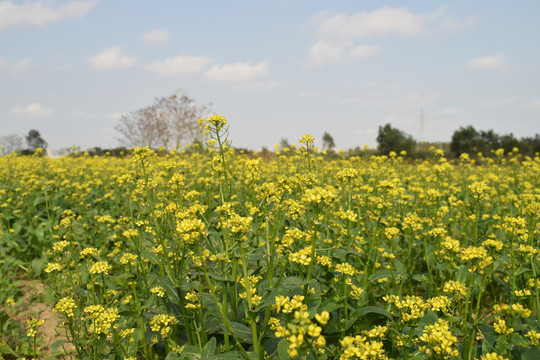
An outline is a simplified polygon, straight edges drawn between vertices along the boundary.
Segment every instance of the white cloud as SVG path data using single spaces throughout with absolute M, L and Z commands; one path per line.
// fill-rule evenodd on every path
M 107 118 L 113 120 L 119 120 L 125 113 L 120 111 L 119 112 L 115 112 L 107 114 L 106 117 Z
M 309 90 L 305 91 L 302 91 L 298 93 L 298 97 L 303 98 L 314 98 L 318 97 L 318 94 L 316 92 Z
M 28 25 L 41 26 L 71 18 L 81 18 L 87 15 L 92 9 L 96 5 L 97 1 L 73 1 L 59 5 L 55 7 L 51 1 L 42 1 L 32 2 L 26 1 L 19 4 L 8 1 L 0 2 L 0 30 L 8 27 L 23 24 Z
M 308 60 L 308 64 L 319 67 L 331 64 L 337 64 L 350 63 L 356 60 L 374 56 L 380 51 L 379 47 L 368 45 L 362 45 L 354 47 L 352 41 L 347 41 L 339 43 L 330 42 L 330 41 L 321 40 L 311 46 Z
M 25 58 L 15 62 L 10 62 L 9 60 L 2 58 L 0 58 L 0 70 L 3 69 L 9 74 L 18 73 L 29 67 L 30 61 L 28 58 Z
M 360 39 L 387 35 L 393 33 L 407 35 L 412 35 L 421 33 L 429 22 L 443 14 L 444 8 L 429 14 L 417 14 L 410 11 L 405 7 L 397 8 L 384 7 L 372 12 L 361 12 L 350 15 L 346 14 L 331 15 L 327 13 L 321 13 L 315 16 L 312 22 L 316 27 L 317 40 L 310 48 L 308 64 L 316 66 L 323 66 L 329 64 L 349 63 L 361 59 L 376 55 L 379 51 L 379 47 L 365 44 L 359 45 L 354 42 Z
M 317 33 L 319 38 L 345 40 L 355 39 L 386 35 L 393 33 L 397 33 L 407 35 L 417 34 L 423 31 L 427 23 L 440 16 L 443 12 L 445 8 L 441 8 L 435 12 L 428 14 L 416 14 L 410 11 L 406 7 L 398 8 L 384 7 L 372 12 L 361 12 L 350 15 L 346 14 L 331 15 L 321 14 L 314 20 L 317 25 Z
M 440 25 L 443 29 L 447 30 L 456 31 L 464 30 L 475 26 L 479 24 L 480 20 L 478 17 L 474 16 L 470 16 L 461 21 L 452 19 L 453 18 L 447 18 L 442 20 Z
M 434 102 L 438 95 L 433 95 L 429 97 L 423 96 L 416 92 L 412 93 L 406 94 L 396 98 L 392 97 L 385 97 L 378 93 L 370 94 L 368 97 L 364 96 L 345 98 L 338 97 L 334 99 L 335 103 L 339 105 L 352 105 L 362 109 L 367 108 L 392 109 L 397 110 L 413 110 L 418 109 L 418 112 L 423 107 Z
M 460 113 L 460 111 L 459 109 L 450 107 L 451 108 L 446 108 L 442 109 L 435 113 L 435 115 L 442 116 L 447 116 L 456 115 Z
M 470 69 L 477 70 L 493 70 L 497 69 L 501 70 L 506 68 L 506 59 L 504 53 L 498 53 L 493 55 L 484 57 L 478 57 L 471 60 L 466 64 Z
M 257 92 L 265 92 L 270 91 L 275 89 L 279 86 L 279 82 L 275 81 L 270 81 L 266 82 L 262 81 L 261 82 L 257 81 L 255 82 L 248 82 L 242 83 L 236 86 L 235 89 L 238 90 L 247 90 Z
M 495 107 L 506 106 L 514 104 L 519 100 L 519 97 L 515 96 L 511 97 L 510 97 L 499 99 L 494 99 L 486 100 L 481 103 L 480 102 L 480 106 L 485 107 Z
M 26 68 L 27 68 L 30 63 L 30 60 L 27 58 L 20 60 L 13 64 L 13 68 L 17 71 L 20 71 Z
M 158 29 L 155 29 L 148 32 L 143 35 L 143 41 L 148 44 L 153 45 L 167 45 L 169 37 L 167 31 Z
M 14 107 L 10 110 L 9 114 L 13 116 L 25 118 L 32 118 L 47 117 L 53 114 L 54 110 L 46 107 L 38 103 L 34 103 L 24 107 L 19 105 Z
M 226 65 L 214 65 L 207 70 L 205 74 L 207 78 L 221 82 L 246 82 L 258 77 L 262 77 L 268 73 L 268 61 L 263 61 L 255 65 L 239 62 Z
M 168 58 L 162 61 L 156 61 L 146 65 L 146 69 L 158 73 L 159 75 L 166 76 L 182 75 L 201 71 L 213 61 L 205 56 L 195 56 L 181 55 L 173 58 Z
M 540 98 L 529 102 L 522 107 L 526 110 L 539 110 L 540 108 Z
M 104 50 L 100 53 L 96 55 L 89 58 L 90 67 L 95 70 L 104 70 L 123 69 L 131 67 L 137 63 L 137 57 L 123 56 L 120 48 L 116 47 L 112 47 Z
M 87 112 L 82 110 L 72 111 L 72 116 L 79 118 L 87 118 L 91 115 Z

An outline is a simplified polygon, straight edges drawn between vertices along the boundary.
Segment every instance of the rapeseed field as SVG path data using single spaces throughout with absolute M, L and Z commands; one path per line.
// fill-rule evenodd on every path
M 426 161 L 411 160 L 404 154 L 329 159 L 314 147 L 313 136 L 305 135 L 294 148 L 276 152 L 275 159 L 269 161 L 237 153 L 230 147 L 227 119 L 216 115 L 205 120 L 206 144 L 164 154 L 138 147 L 128 158 L 96 157 L 80 154 L 60 158 L 0 156 L 0 248 L 3 273 L 0 284 L 8 290 L 7 277 L 19 265 L 51 287 L 53 311 L 62 319 L 56 331 L 66 337 L 54 345 L 62 358 L 83 359 L 340 359 L 540 359 L 539 229 L 540 199 L 540 159 L 499 151 L 491 158 L 464 156 L 450 162 L 439 149 Z M 13 328 L 13 312 L 20 293 L 0 290 L 3 336 L 1 350 L 7 359 L 18 340 L 8 336 Z M 30 319 L 17 336 L 25 338 L 28 357 L 40 357 L 40 319 Z

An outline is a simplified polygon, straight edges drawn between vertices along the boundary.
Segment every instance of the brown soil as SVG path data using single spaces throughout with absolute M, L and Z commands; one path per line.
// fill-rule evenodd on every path
M 37 280 L 20 280 L 16 286 L 23 295 L 22 297 L 23 301 L 19 308 L 19 311 L 16 315 L 16 319 L 21 325 L 22 330 L 26 328 L 26 322 L 29 317 L 45 321 L 38 331 L 38 336 L 44 336 L 40 349 L 44 357 L 57 355 L 58 351 L 52 352 L 51 345 L 58 340 L 66 340 L 65 336 L 57 334 L 57 326 L 59 325 L 61 321 L 57 314 L 53 312 L 51 306 L 43 301 L 43 296 L 45 289 L 44 284 Z M 64 344 L 67 350 L 69 348 Z M 58 329 L 60 332 L 63 329 Z

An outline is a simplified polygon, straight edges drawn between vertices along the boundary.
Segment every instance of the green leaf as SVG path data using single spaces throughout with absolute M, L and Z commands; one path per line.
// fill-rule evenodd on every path
M 391 279 L 392 277 L 392 273 L 391 271 L 387 269 L 383 269 L 369 276 L 368 279 L 371 283 L 372 282 L 376 281 L 382 278 L 387 278 Z
M 230 351 L 232 352 L 221 353 L 223 354 L 218 354 L 207 357 L 203 357 L 203 359 L 201 360 L 234 360 L 243 359 L 242 353 L 237 351 Z
M 199 360 L 201 359 L 201 355 L 198 346 L 192 345 L 185 345 L 184 349 L 180 355 L 180 359 L 183 360 Z
M 287 351 L 289 346 L 289 342 L 285 339 L 282 339 L 278 344 L 278 356 L 279 360 L 288 360 L 290 359 L 289 355 Z
M 44 256 L 40 258 L 33 259 L 31 263 L 32 272 L 38 276 L 39 276 L 45 267 L 47 262 L 47 257 Z
M 204 345 L 202 352 L 202 356 L 203 358 L 207 357 L 211 355 L 214 355 L 216 347 L 216 339 L 217 338 L 213 337 Z
M 492 352 L 495 350 L 494 347 L 495 342 L 497 338 L 497 334 L 496 334 L 494 329 L 492 326 L 485 324 L 479 324 L 478 327 L 482 334 L 484 338 L 484 340 L 482 344 L 483 351 L 484 353 L 488 352 Z
M 437 321 L 438 317 L 436 313 L 435 312 L 431 310 L 427 310 L 423 317 L 421 318 L 420 323 L 429 324 L 433 324 Z
M 372 306 L 366 306 L 356 310 L 360 317 L 361 316 L 372 313 L 381 315 L 390 319 L 392 318 L 392 315 L 385 309 L 380 307 Z
M 180 360 L 181 356 L 174 351 L 170 351 L 165 358 L 165 360 Z
M 540 349 L 538 348 L 532 348 L 524 351 L 521 355 L 523 360 L 536 360 L 540 359 Z
M 250 328 L 243 324 L 235 322 L 231 322 L 231 329 L 241 342 L 249 344 L 252 344 L 253 342 L 251 330 Z M 222 326 L 224 331 L 226 327 Z
M 169 301 L 175 304 L 180 305 L 180 298 L 177 290 L 174 286 L 169 278 L 160 278 L 159 281 L 160 285 L 164 288 L 167 295 Z
M 133 311 L 122 311 L 118 313 L 120 314 L 118 315 L 122 316 L 134 318 L 137 318 L 138 316 L 137 312 Z
M 5 344 L 4 345 L 0 345 L 0 354 L 7 354 L 16 355 L 16 354 L 10 347 Z M 56 342 L 52 345 L 56 344 Z
M 321 310 L 324 311 L 333 312 L 333 311 L 338 309 L 341 308 L 341 304 L 339 304 L 334 302 L 330 302 L 322 306 Z

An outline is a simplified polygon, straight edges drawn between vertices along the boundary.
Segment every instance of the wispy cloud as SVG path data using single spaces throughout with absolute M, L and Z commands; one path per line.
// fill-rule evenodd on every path
M 11 1 L 4 1 L 0 3 L 0 30 L 11 26 L 22 25 L 27 25 L 42 26 L 67 19 L 76 18 L 81 18 L 87 15 L 92 9 L 96 5 L 97 1 L 72 1 L 56 6 L 50 1 L 42 1 L 32 2 L 26 1 L 22 3 L 15 3 Z
M 46 107 L 39 103 L 33 103 L 25 107 L 20 105 L 14 107 L 10 110 L 9 114 L 16 117 L 25 118 L 40 118 L 47 117 L 53 114 L 54 110 Z
M 106 118 L 113 120 L 118 120 L 126 113 L 124 112 L 119 111 L 117 112 L 110 113 L 105 115 Z
M 443 14 L 444 8 L 428 14 L 417 14 L 412 12 L 406 7 L 398 8 L 385 7 L 371 12 L 361 12 L 353 14 L 341 14 L 319 13 L 311 21 L 316 27 L 317 41 L 310 47 L 308 63 L 315 66 L 322 66 L 330 64 L 346 63 L 376 55 L 380 51 L 379 47 L 367 44 L 358 44 L 357 40 L 392 34 L 414 35 L 421 33 L 429 22 Z
M 441 21 L 440 26 L 442 29 L 454 31 L 459 31 L 467 29 L 475 26 L 480 23 L 480 18 L 476 16 L 470 16 L 462 20 L 455 20 L 452 18 L 446 18 Z
M 241 83 L 236 86 L 235 87 L 236 90 L 247 90 L 259 93 L 264 92 L 271 91 L 275 89 L 279 86 L 279 82 L 277 81 L 256 81 L 252 82 L 249 82 Z
M 419 112 L 421 108 L 430 104 L 437 98 L 437 95 L 426 97 L 416 92 L 412 92 L 398 97 L 386 97 L 378 93 L 372 94 L 372 96 L 364 96 L 343 98 L 339 97 L 334 99 L 335 103 L 339 105 L 352 105 L 359 108 L 398 109 L 418 109 Z
M 311 46 L 308 60 L 308 64 L 319 67 L 326 65 L 333 64 L 351 63 L 359 59 L 371 57 L 375 55 L 380 51 L 379 47 L 370 45 L 362 45 L 353 47 L 353 42 L 349 41 L 338 43 L 333 43 L 321 40 Z
M 258 64 L 254 65 L 244 62 L 240 62 L 224 65 L 214 65 L 207 70 L 205 74 L 209 79 L 221 82 L 235 82 L 237 83 L 250 81 L 255 78 L 262 77 L 268 73 L 268 61 L 263 61 Z
M 166 30 L 155 29 L 148 32 L 143 35 L 143 40 L 146 44 L 153 45 L 167 45 L 169 37 L 169 35 Z
M 205 56 L 197 56 L 181 55 L 173 58 L 168 58 L 162 61 L 156 61 L 146 65 L 146 69 L 147 69 L 163 76 L 169 76 L 182 75 L 199 72 L 208 66 L 213 61 Z
M 523 108 L 526 110 L 540 110 L 540 98 L 529 102 L 523 105 Z
M 0 70 L 5 70 L 6 72 L 11 74 L 20 72 L 28 68 L 31 62 L 30 59 L 26 58 L 13 62 L 3 58 L 0 58 Z
M 506 67 L 506 56 L 502 53 L 498 53 L 493 55 L 482 57 L 478 57 L 471 60 L 466 64 L 470 69 L 477 70 L 504 70 Z
M 86 118 L 90 117 L 90 114 L 88 112 L 81 110 L 75 110 L 77 111 L 73 111 L 71 115 L 74 117 L 81 118 Z
M 449 116 L 456 115 L 460 114 L 460 110 L 458 108 L 450 107 L 449 108 L 445 108 L 435 112 L 435 115 L 440 116 Z
M 510 97 L 509 97 L 498 99 L 492 99 L 486 100 L 480 103 L 480 106 L 485 107 L 496 107 L 512 105 L 517 103 L 520 97 L 514 96 Z
M 112 47 L 104 50 L 96 55 L 89 58 L 90 67 L 94 70 L 102 71 L 107 70 L 125 69 L 131 67 L 137 63 L 137 58 L 135 57 L 122 55 L 121 49 L 117 47 Z

